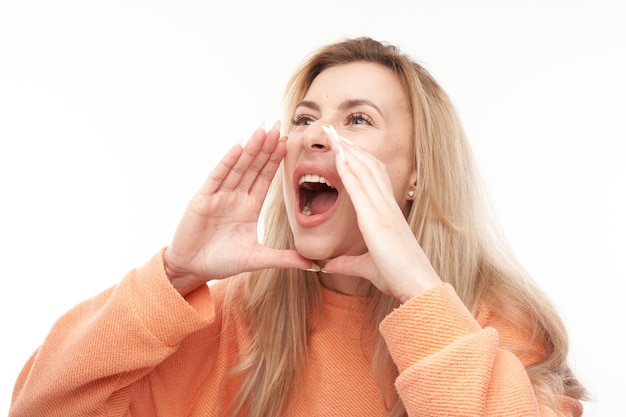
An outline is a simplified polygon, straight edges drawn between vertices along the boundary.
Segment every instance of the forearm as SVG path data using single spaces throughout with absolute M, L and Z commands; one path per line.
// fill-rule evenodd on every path
M 203 301 L 191 307 L 167 281 L 158 255 L 145 266 L 131 272 L 115 287 L 75 307 L 57 321 L 45 341 L 24 368 L 16 384 L 10 415 L 14 417 L 41 415 L 44 409 L 46 416 L 93 415 L 115 404 L 116 408 L 129 398 L 129 387 L 144 376 L 175 351 L 178 343 L 187 335 L 207 325 L 213 317 L 212 305 Z
M 400 372 L 396 387 L 410 416 L 466 415 L 479 416 L 553 416 L 560 415 L 577 416 L 581 409 L 577 401 L 562 401 L 558 411 L 539 404 L 523 364 L 514 354 L 500 347 L 498 332 L 493 328 L 482 328 L 463 305 L 449 285 L 442 285 L 408 302 L 389 316 L 381 325 L 381 331 L 387 342 L 391 354 Z

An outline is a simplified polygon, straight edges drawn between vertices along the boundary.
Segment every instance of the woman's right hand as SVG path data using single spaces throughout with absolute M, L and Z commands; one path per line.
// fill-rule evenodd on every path
M 276 126 L 266 132 L 263 128 L 257 129 L 245 146 L 235 145 L 222 159 L 190 202 L 178 226 L 171 244 L 164 253 L 165 271 L 174 286 L 183 296 L 212 279 L 223 279 L 243 272 L 269 268 L 285 268 L 316 269 L 311 261 L 303 257 L 294 250 L 278 250 L 265 247 L 258 242 L 257 226 L 262 205 L 272 180 L 286 152 L 285 140 L 280 139 L 280 129 Z

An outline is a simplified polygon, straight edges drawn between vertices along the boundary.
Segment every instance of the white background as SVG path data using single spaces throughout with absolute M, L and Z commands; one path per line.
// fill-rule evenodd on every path
M 519 258 L 557 305 L 571 333 L 573 365 L 596 400 L 586 405 L 586 416 L 626 415 L 623 397 L 625 368 L 623 338 L 626 310 L 624 261 L 626 222 L 624 150 L 626 107 L 626 7 L 623 1 L 481 1 L 310 1 L 231 2 L 77 1 L 0 1 L 0 317 L 2 329 L 0 364 L 0 415 L 8 410 L 12 386 L 22 366 L 58 316 L 78 302 L 118 282 L 129 269 L 142 263 L 167 243 L 188 200 L 223 152 L 240 138 L 246 138 L 264 120 L 268 126 L 283 116 L 280 108 L 283 85 L 297 64 L 314 48 L 346 36 L 367 35 L 396 44 L 426 66 L 450 94 L 464 122 L 498 216 Z

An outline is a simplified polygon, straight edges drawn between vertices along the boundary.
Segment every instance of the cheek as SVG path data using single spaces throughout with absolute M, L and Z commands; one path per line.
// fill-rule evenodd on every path
M 393 190 L 397 201 L 400 202 L 404 200 L 404 195 L 411 179 L 411 175 L 413 170 L 413 165 L 411 162 L 407 162 L 405 158 L 396 158 L 387 165 Z
M 395 188 L 395 183 L 406 178 L 409 174 L 413 165 L 411 157 L 411 150 L 405 148 L 405 147 L 396 146 L 389 148 L 378 148 L 370 152 L 372 155 L 385 165 L 389 174 L 391 180 L 394 184 L 394 190 Z
M 292 180 L 293 180 L 293 174 L 295 167 L 294 157 L 289 155 L 291 154 L 288 151 L 283 161 L 282 177 L 282 184 L 283 198 L 285 202 L 288 213 L 290 212 L 291 205 L 293 201 L 294 195 Z

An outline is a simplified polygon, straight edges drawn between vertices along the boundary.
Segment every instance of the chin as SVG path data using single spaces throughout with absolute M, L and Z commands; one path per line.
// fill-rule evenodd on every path
M 295 244 L 296 250 L 304 257 L 316 261 L 326 261 L 342 255 L 359 255 L 365 253 L 367 250 L 364 243 L 355 245 L 356 241 L 346 242 L 329 241 L 328 237 L 313 239 L 309 237 L 303 241 L 296 240 Z
M 338 256 L 330 249 L 328 245 L 319 245 L 313 244 L 310 240 L 305 243 L 300 243 L 296 242 L 296 249 L 299 254 L 308 259 L 315 260 L 326 260 Z

